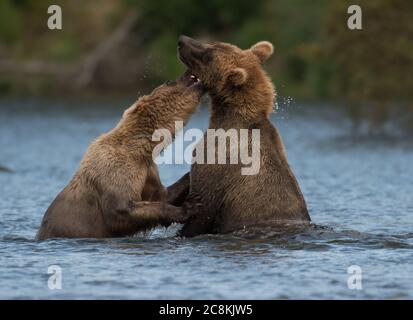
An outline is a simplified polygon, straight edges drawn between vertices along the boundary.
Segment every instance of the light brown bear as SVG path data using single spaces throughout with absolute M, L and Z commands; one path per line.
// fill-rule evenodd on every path
M 178 52 L 180 60 L 201 80 L 211 99 L 209 129 L 233 129 L 260 129 L 260 168 L 256 175 L 241 175 L 242 164 L 230 164 L 228 152 L 226 164 L 193 164 L 190 173 L 177 182 L 174 189 L 188 184 L 189 196 L 197 193 L 203 205 L 202 213 L 191 216 L 181 231 L 182 236 L 192 236 L 205 233 L 225 233 L 251 225 L 266 223 L 270 221 L 292 221 L 306 222 L 310 221 L 305 201 L 296 179 L 288 164 L 284 147 L 280 135 L 268 118 L 274 106 L 275 92 L 271 81 L 261 65 L 273 54 L 273 45 L 265 41 L 257 43 L 249 49 L 243 50 L 233 45 L 225 43 L 217 43 L 211 44 L 200 42 L 185 36 L 180 36 L 178 42 Z
M 166 129 L 174 135 L 175 121 L 182 121 L 186 123 L 192 113 L 196 110 L 203 92 L 202 84 L 187 72 L 177 81 L 167 83 L 157 88 L 149 95 L 144 96 L 124 112 L 122 119 L 114 129 L 95 140 L 88 148 L 81 162 L 79 169 L 70 182 L 56 198 L 46 212 L 37 235 L 37 239 L 61 237 L 92 237 L 96 238 L 126 236 L 161 225 L 167 226 L 174 222 L 184 222 L 188 217 L 188 212 L 196 210 L 190 204 L 179 207 L 166 203 L 167 193 L 160 180 L 157 167 L 153 160 L 152 152 L 160 141 L 153 141 L 152 136 L 156 129 Z M 176 197 L 171 193 L 171 199 Z

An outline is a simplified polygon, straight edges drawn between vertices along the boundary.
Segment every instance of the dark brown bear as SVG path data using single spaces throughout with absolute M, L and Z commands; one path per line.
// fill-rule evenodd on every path
M 241 175 L 242 164 L 230 164 L 227 153 L 226 164 L 192 164 L 190 175 L 185 176 L 171 188 L 183 189 L 185 184 L 189 184 L 189 195 L 194 194 L 199 196 L 203 205 L 202 213 L 192 216 L 185 224 L 180 233 L 184 236 L 193 236 L 204 233 L 225 233 L 251 225 L 266 223 L 272 221 L 280 222 L 284 221 L 305 222 L 310 221 L 305 201 L 296 179 L 289 166 L 281 138 L 277 130 L 270 122 L 269 115 L 274 105 L 275 94 L 272 82 L 261 66 L 273 54 L 273 45 L 265 41 L 257 43 L 249 49 L 242 50 L 232 44 L 218 43 L 211 44 L 200 42 L 185 36 L 180 36 L 178 43 L 178 52 L 180 59 L 203 83 L 212 101 L 209 128 L 226 130 L 233 129 L 260 129 L 260 169 L 256 175 Z
M 79 169 L 70 182 L 56 198 L 46 212 L 37 235 L 37 239 L 60 237 L 114 237 L 132 235 L 137 232 L 149 229 L 158 225 L 167 226 L 174 222 L 184 222 L 188 217 L 188 206 L 177 207 L 167 203 L 167 192 L 160 180 L 157 167 L 153 160 L 152 150 L 160 143 L 151 139 L 155 129 L 167 129 L 174 135 L 175 121 L 187 122 L 191 114 L 196 110 L 203 92 L 202 85 L 187 72 L 177 81 L 167 83 L 157 88 L 149 95 L 142 97 L 126 111 L 118 125 L 111 131 L 101 136 L 90 145 L 81 162 Z

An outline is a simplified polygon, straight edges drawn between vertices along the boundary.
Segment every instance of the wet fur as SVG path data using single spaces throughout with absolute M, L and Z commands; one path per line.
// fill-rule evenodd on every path
M 284 146 L 278 131 L 269 120 L 269 114 L 273 109 L 275 94 L 273 84 L 263 69 L 261 64 L 273 53 L 272 45 L 267 42 L 261 42 L 247 50 L 242 50 L 232 45 L 223 43 L 205 44 L 185 37 L 180 39 L 179 50 L 181 59 L 201 80 L 208 91 L 211 101 L 209 129 L 260 129 L 260 172 L 256 175 L 241 175 L 242 164 L 229 164 L 229 158 L 227 154 L 227 164 L 193 164 L 187 180 L 189 184 L 189 197 L 196 193 L 204 204 L 202 213 L 192 216 L 185 224 L 180 233 L 184 236 L 193 236 L 205 233 L 225 233 L 269 220 L 286 221 L 290 220 L 306 222 L 310 221 L 305 201 L 295 177 L 289 166 Z M 180 183 L 186 183 L 184 178 Z
M 149 95 L 141 97 L 135 104 L 125 111 L 121 121 L 113 130 L 101 136 L 91 143 L 82 160 L 79 169 L 69 183 L 60 193 L 46 211 L 37 235 L 37 239 L 61 237 L 93 237 L 97 238 L 126 236 L 161 225 L 167 226 L 174 222 L 184 222 L 188 217 L 186 208 L 178 207 L 167 203 L 168 193 L 160 181 L 157 167 L 152 158 L 152 151 L 159 142 L 152 142 L 153 130 L 165 128 L 174 134 L 174 120 L 180 120 L 186 122 L 198 105 L 203 91 L 196 87 L 188 88 L 179 81 L 169 85 L 165 84 L 157 88 Z M 172 189 L 169 197 L 173 202 L 175 192 L 179 195 L 179 190 Z

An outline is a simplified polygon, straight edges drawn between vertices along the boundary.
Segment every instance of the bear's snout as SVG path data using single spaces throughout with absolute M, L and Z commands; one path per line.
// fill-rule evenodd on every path
M 196 40 L 184 35 L 180 35 L 178 38 L 178 49 L 180 49 L 185 46 L 189 46 L 198 47 L 198 48 L 202 47 L 201 43 L 200 43 L 197 41 Z
M 181 49 L 186 43 L 188 38 L 189 40 L 190 38 L 184 35 L 180 35 L 178 38 L 178 49 Z
M 191 69 L 196 67 L 200 62 L 205 52 L 206 46 L 202 43 L 198 41 L 184 35 L 180 35 L 178 39 L 178 52 L 179 58 L 187 67 Z

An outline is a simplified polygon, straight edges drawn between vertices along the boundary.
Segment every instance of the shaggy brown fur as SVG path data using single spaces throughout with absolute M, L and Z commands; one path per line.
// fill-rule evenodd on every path
M 190 177 L 183 178 L 179 183 L 187 183 L 190 179 L 189 194 L 198 194 L 203 204 L 203 213 L 192 216 L 185 224 L 180 234 L 186 236 L 192 236 L 203 233 L 222 233 L 270 220 L 281 221 L 289 220 L 300 221 L 310 221 L 305 201 L 295 177 L 289 166 L 281 138 L 277 130 L 269 120 L 269 114 L 273 109 L 275 94 L 272 82 L 261 66 L 273 52 L 272 44 L 265 41 L 257 43 L 249 49 L 242 50 L 233 45 L 222 43 L 209 44 L 200 42 L 181 35 L 178 42 L 179 55 L 182 62 L 200 79 L 210 95 L 212 103 L 209 129 L 232 129 L 256 129 L 260 129 L 260 169 L 257 175 L 241 175 L 242 164 L 230 164 L 228 153 L 226 164 L 192 164 Z
M 89 146 L 77 172 L 71 181 L 56 198 L 45 213 L 37 238 L 42 239 L 54 237 L 112 237 L 129 235 L 160 225 L 167 226 L 174 222 L 184 222 L 188 217 L 188 209 L 195 210 L 192 206 L 177 207 L 165 202 L 167 193 L 160 180 L 157 167 L 152 158 L 152 151 L 159 142 L 152 141 L 153 130 L 166 128 L 174 135 L 174 121 L 187 121 L 198 105 L 203 92 L 201 84 L 193 84 L 188 72 L 177 81 L 167 83 L 157 88 L 149 95 L 141 97 L 136 103 L 126 110 L 119 124 L 111 131 L 101 136 Z

